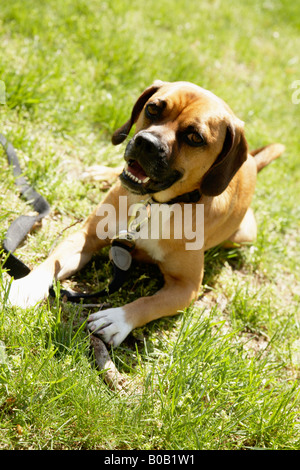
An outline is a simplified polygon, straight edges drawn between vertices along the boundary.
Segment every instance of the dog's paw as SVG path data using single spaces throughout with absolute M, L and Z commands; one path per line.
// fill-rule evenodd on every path
M 88 327 L 91 333 L 98 335 L 102 339 L 107 343 L 115 347 L 119 346 L 124 339 L 125 339 L 132 329 L 132 326 L 126 321 L 125 312 L 121 306 L 117 308 L 113 308 L 97 312 L 89 316 L 88 321 Z
M 49 292 L 49 288 L 52 284 L 52 280 L 48 273 L 39 271 L 33 271 L 23 278 L 13 281 L 10 287 L 8 298 L 9 305 L 25 308 L 31 307 L 35 305 L 39 302 L 43 300 L 47 297 Z

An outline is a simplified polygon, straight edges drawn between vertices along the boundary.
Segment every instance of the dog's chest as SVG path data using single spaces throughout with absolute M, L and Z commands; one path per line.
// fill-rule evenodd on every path
M 144 252 L 151 258 L 156 262 L 161 262 L 164 260 L 164 256 L 165 254 L 158 239 L 139 239 L 137 240 L 136 241 L 136 246 L 137 250 L 141 250 Z
M 172 216 L 172 212 L 169 210 L 169 206 L 154 204 L 150 207 L 142 205 L 138 205 L 138 212 L 131 211 L 136 217 L 136 218 L 132 225 L 128 225 L 129 231 L 134 233 L 135 245 L 137 252 L 137 258 L 144 258 L 143 254 L 145 254 L 155 262 L 163 262 L 165 255 L 164 243 L 160 243 L 162 239 L 170 239 L 170 220 Z

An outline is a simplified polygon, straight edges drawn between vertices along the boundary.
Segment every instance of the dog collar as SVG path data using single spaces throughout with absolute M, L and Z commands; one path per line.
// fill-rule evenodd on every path
M 180 195 L 168 201 L 159 204 L 167 204 L 169 205 L 182 202 L 185 203 L 195 203 L 199 201 L 202 195 L 198 189 L 195 190 L 181 195 Z M 152 197 L 151 200 L 152 198 L 153 203 L 160 203 L 157 201 Z

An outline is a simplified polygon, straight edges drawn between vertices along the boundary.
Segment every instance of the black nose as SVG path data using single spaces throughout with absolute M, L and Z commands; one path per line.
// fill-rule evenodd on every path
M 137 134 L 135 138 L 134 145 L 136 151 L 142 154 L 145 154 L 149 156 L 158 156 L 161 152 L 162 150 L 162 146 L 160 141 L 156 136 L 151 133 L 147 132 L 142 132 L 138 134 Z

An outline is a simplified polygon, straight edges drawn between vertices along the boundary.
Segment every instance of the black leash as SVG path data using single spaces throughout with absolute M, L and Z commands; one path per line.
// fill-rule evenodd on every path
M 131 254 L 132 248 L 121 243 L 119 253 L 124 252 L 127 261 L 129 257 L 130 262 L 123 266 L 122 259 L 120 264 L 117 259 L 112 260 L 113 268 L 113 276 L 112 280 L 107 287 L 99 291 L 92 293 L 83 293 L 65 290 L 66 289 L 60 289 L 60 295 L 63 300 L 69 301 L 74 303 L 78 302 L 82 299 L 100 298 L 103 297 L 108 296 L 119 290 L 126 281 L 128 279 L 131 265 Z M 112 247 L 118 249 L 119 244 L 117 240 L 113 240 Z M 56 296 L 52 286 L 49 290 L 49 294 L 54 297 Z
M 13 147 L 1 133 L 0 135 L 0 142 L 5 150 L 7 155 L 8 161 L 13 170 L 13 174 L 16 178 L 15 183 L 18 187 L 22 196 L 32 205 L 37 214 L 32 216 L 26 215 L 19 216 L 10 226 L 3 241 L 3 247 L 4 251 L 7 255 L 5 262 L 5 267 L 8 271 L 10 275 L 17 279 L 21 278 L 28 274 L 30 270 L 24 263 L 12 254 L 30 231 L 36 222 L 40 221 L 44 217 L 50 212 L 50 207 L 47 201 L 30 186 L 22 175 L 22 171 L 15 151 Z
M 43 219 L 50 211 L 50 206 L 46 200 L 30 186 L 24 176 L 22 176 L 22 171 L 14 148 L 1 133 L 0 136 L 0 141 L 6 153 L 9 164 L 12 166 L 13 174 L 16 178 L 15 183 L 19 188 L 21 196 L 25 198 L 38 214 L 36 215 L 21 215 L 10 225 L 2 244 L 6 257 L 3 267 L 5 267 L 9 275 L 15 279 L 19 279 L 30 273 L 30 269 L 19 259 L 13 255 L 13 253 L 31 230 L 35 223 Z M 131 253 L 133 246 L 127 243 L 119 247 L 114 249 L 118 250 L 116 259 L 113 265 L 113 278 L 108 287 L 94 293 L 79 293 L 61 289 L 60 294 L 63 298 L 72 302 L 77 302 L 81 299 L 96 298 L 109 295 L 118 290 L 124 283 L 128 277 L 130 267 L 131 263 L 126 262 L 125 270 L 122 261 L 122 254 Z M 55 292 L 52 286 L 49 290 L 49 294 L 55 297 Z M 116 247 L 122 244 L 116 240 L 112 245 Z

